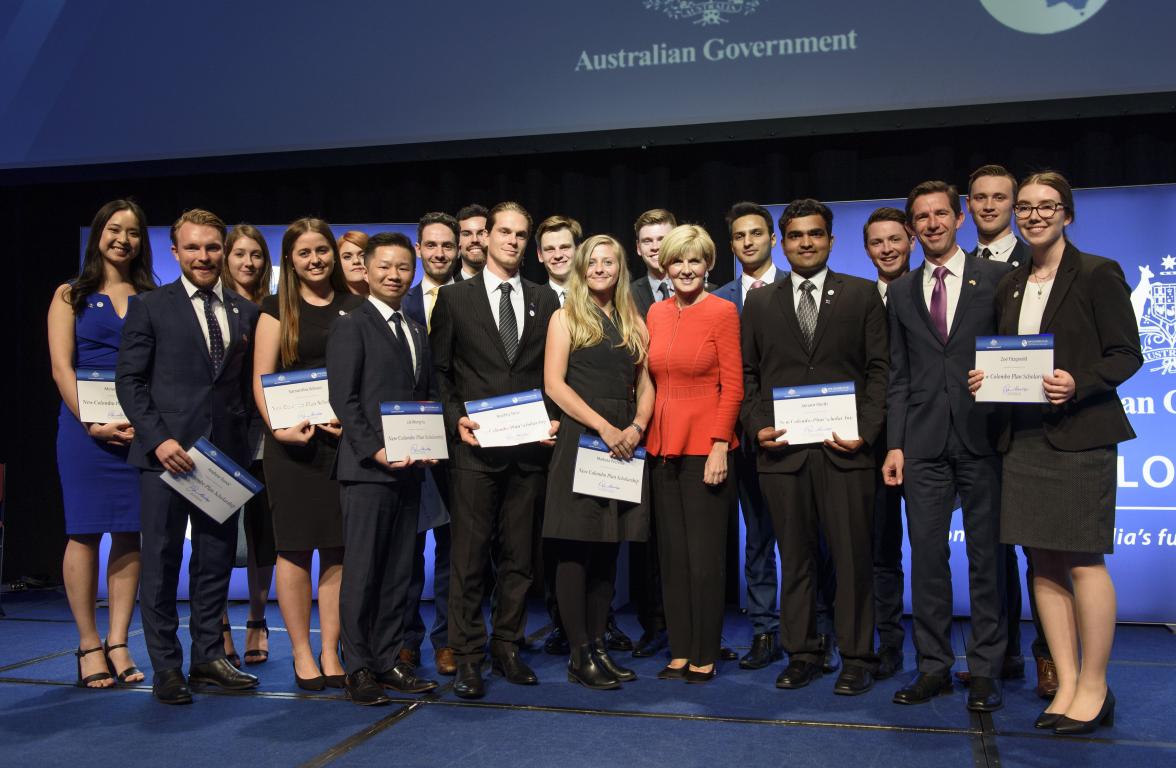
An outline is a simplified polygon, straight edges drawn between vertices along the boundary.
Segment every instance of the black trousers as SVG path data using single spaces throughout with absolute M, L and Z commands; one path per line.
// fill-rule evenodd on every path
M 876 469 L 842 469 L 833 464 L 821 448 L 811 448 L 801 469 L 795 473 L 760 473 L 760 482 L 777 533 L 781 566 L 781 642 L 792 660 L 820 663 L 822 656 L 818 634 L 816 594 L 817 589 L 820 540 L 822 532 L 836 573 L 834 628 L 845 664 L 872 666 L 877 662 L 873 649 L 874 619 L 872 557 L 872 520 Z
M 715 663 L 720 648 L 724 608 L 725 562 L 728 515 L 737 489 L 729 457 L 727 479 L 716 487 L 702 482 L 706 456 L 685 456 L 670 459 L 652 458 L 650 475 L 651 497 L 658 528 L 658 553 L 660 558 L 665 616 L 672 658 L 687 658 L 696 667 Z
M 217 523 L 179 495 L 162 481 L 160 472 L 142 471 L 140 475 L 141 528 L 142 536 L 140 607 L 146 643 L 154 672 L 182 668 L 184 653 L 177 637 L 178 617 L 176 598 L 186 530 L 191 522 L 191 553 L 189 563 L 189 624 L 191 639 L 190 663 L 199 664 L 225 657 L 221 627 L 238 535 L 238 523 L 236 513 L 223 523 Z
M 905 638 L 905 632 L 901 623 L 905 582 L 902 561 L 903 522 L 902 517 L 902 486 L 886 486 L 880 473 L 876 473 L 876 482 L 873 521 L 873 569 L 875 618 L 880 648 L 892 648 L 901 652 Z
M 962 505 L 969 573 L 971 633 L 966 649 L 968 669 L 973 676 L 999 677 L 1007 646 L 1005 547 L 999 541 L 999 511 L 1001 487 L 1000 459 L 996 456 L 977 456 L 968 451 L 951 428 L 943 454 L 936 459 L 905 459 L 904 482 L 912 557 L 912 603 L 920 672 L 940 675 L 949 673 L 955 659 L 950 639 L 953 599 L 949 554 L 949 529 L 957 493 Z
M 526 596 L 532 582 L 532 567 L 537 501 L 545 491 L 546 473 L 539 471 L 526 471 L 512 465 L 505 470 L 494 472 L 452 468 L 450 472 L 451 492 L 451 568 L 449 614 L 449 642 L 459 662 L 480 662 L 484 657 L 487 634 L 481 611 L 486 589 L 487 564 L 493 563 L 496 576 L 491 637 L 493 645 L 518 647 L 525 638 Z
M 604 636 L 614 589 L 619 544 L 610 542 L 593 542 L 546 538 L 545 543 L 556 561 L 555 590 L 569 643 L 574 647 Z
M 419 473 L 404 470 L 404 478 L 395 483 L 342 482 L 340 490 L 344 533 L 343 574 L 340 595 L 341 634 L 346 671 L 351 675 L 364 668 L 378 674 L 389 671 L 396 665 L 403 645 L 420 499 Z

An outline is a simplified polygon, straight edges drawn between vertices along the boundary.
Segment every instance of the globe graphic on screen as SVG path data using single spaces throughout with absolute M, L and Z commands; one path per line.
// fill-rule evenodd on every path
M 1032 34 L 1052 34 L 1068 30 L 1081 24 L 1092 17 L 1105 6 L 1108 0 L 980 0 L 981 4 L 997 21 L 1017 31 Z

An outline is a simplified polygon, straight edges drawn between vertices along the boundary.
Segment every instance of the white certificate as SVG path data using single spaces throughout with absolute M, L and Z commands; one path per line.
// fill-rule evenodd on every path
M 287 428 L 306 420 L 311 424 L 324 424 L 337 420 L 329 402 L 327 369 L 320 368 L 268 374 L 261 377 L 265 401 L 271 429 Z
M 501 447 L 518 445 L 550 439 L 551 421 L 546 410 L 540 389 L 532 390 L 464 403 L 470 419 L 480 426 L 474 433 L 481 447 Z
M 187 452 L 194 464 L 194 470 L 179 476 L 165 470 L 161 476 L 162 480 L 215 521 L 223 523 L 252 497 L 262 490 L 262 484 L 201 436 Z
M 386 454 L 389 462 L 401 461 L 406 457 L 414 459 L 449 459 L 442 405 L 437 402 L 390 402 L 381 402 L 380 409 Z
M 115 371 L 99 369 L 76 369 L 79 420 L 84 423 L 126 423 L 127 419 L 118 400 L 115 385 Z
M 640 504 L 646 454 L 645 448 L 637 448 L 632 459 L 627 461 L 610 456 L 607 444 L 600 438 L 585 434 L 580 437 L 575 463 L 573 489 L 574 493 Z
M 820 443 L 832 439 L 834 431 L 843 440 L 859 439 L 854 382 L 839 382 L 826 384 L 773 388 L 774 428 L 787 430 L 780 440 L 792 445 Z
M 975 369 L 984 371 L 984 379 L 976 393 L 976 401 L 981 402 L 1026 403 L 1047 403 L 1042 378 L 1053 371 L 1053 344 L 1054 338 L 1052 334 L 1039 335 L 976 337 Z

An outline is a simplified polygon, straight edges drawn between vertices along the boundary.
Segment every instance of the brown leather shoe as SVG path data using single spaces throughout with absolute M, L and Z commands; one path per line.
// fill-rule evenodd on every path
M 420 664 L 420 651 L 407 648 L 402 648 L 399 654 L 399 659 L 400 661 L 409 665 L 415 669 Z
M 453 649 L 448 647 L 443 647 L 435 651 L 435 666 L 438 674 L 449 676 L 455 675 L 457 670 L 457 666 Z
M 1048 699 L 1054 696 L 1058 688 L 1058 680 L 1056 668 L 1052 660 L 1041 657 L 1036 657 L 1037 679 L 1037 683 L 1035 689 L 1036 694 L 1043 699 Z

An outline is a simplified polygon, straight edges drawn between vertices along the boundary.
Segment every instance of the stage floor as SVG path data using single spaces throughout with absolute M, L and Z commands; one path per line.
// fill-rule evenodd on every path
M 859 698 L 833 696 L 831 675 L 800 691 L 779 691 L 772 685 L 782 666 L 746 673 L 733 662 L 722 665 L 716 681 L 698 686 L 654 679 L 665 657 L 641 660 L 618 654 L 640 677 L 618 691 L 595 692 L 567 682 L 562 659 L 541 653 L 546 617 L 537 606 L 529 617 L 533 650 L 526 655 L 542 681 L 538 687 L 518 687 L 490 677 L 487 698 L 472 703 L 454 697 L 449 677 L 435 695 L 394 699 L 391 707 L 361 708 L 345 700 L 339 691 L 307 694 L 294 686 L 289 647 L 276 603 L 269 606 L 270 656 L 266 664 L 246 667 L 261 678 L 261 687 L 249 693 L 200 693 L 191 707 L 168 707 L 154 701 L 148 684 L 100 691 L 74 688 L 76 634 L 61 592 L 5 594 L 0 629 L 0 765 L 17 767 L 80 764 L 120 766 L 175 765 L 437 766 L 466 765 L 573 768 L 577 766 L 725 766 L 734 765 L 950 767 L 1176 765 L 1176 637 L 1165 627 L 1121 626 L 1118 631 L 1109 677 L 1118 702 L 1115 728 L 1098 731 L 1097 738 L 1066 739 L 1034 731 L 1031 723 L 1043 704 L 1032 693 L 1032 678 L 1007 684 L 1004 709 L 988 717 L 966 711 L 964 689 L 917 707 L 892 705 L 891 694 L 914 673 L 909 638 L 905 671 Z M 725 643 L 741 652 L 750 644 L 750 631 L 744 618 L 733 612 L 726 622 Z M 247 606 L 235 603 L 229 611 L 239 652 L 243 652 Z M 140 667 L 150 670 L 136 611 L 130 643 Z M 620 625 L 635 637 L 639 634 L 634 616 L 622 612 Z M 955 630 L 956 653 L 962 654 L 965 623 Z M 432 675 L 431 649 L 425 645 L 424 675 Z M 1025 655 L 1034 630 L 1025 623 Z

